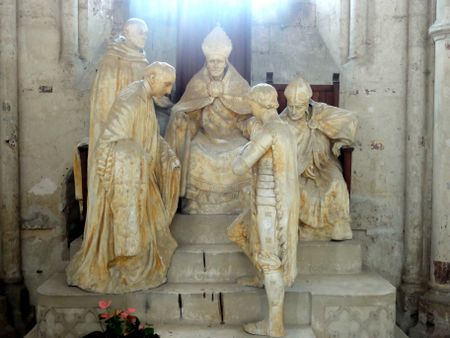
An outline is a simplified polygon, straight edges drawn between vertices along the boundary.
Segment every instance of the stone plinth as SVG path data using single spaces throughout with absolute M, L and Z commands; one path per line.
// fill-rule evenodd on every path
M 63 273 L 55 275 L 39 288 L 38 315 L 38 337 L 77 337 L 99 328 L 96 317 L 98 313 L 97 304 L 99 299 L 111 299 L 115 308 L 135 307 L 142 321 L 154 324 L 161 337 L 199 338 L 214 337 L 248 337 L 241 329 L 242 324 L 263 318 L 267 308 L 267 298 L 263 289 L 240 286 L 234 282 L 234 278 L 255 273 L 244 254 L 222 234 L 233 217 L 215 216 L 210 217 L 177 215 L 172 230 L 180 245 L 174 257 L 169 273 L 169 282 L 159 288 L 120 295 L 108 295 L 85 292 L 75 287 L 67 287 Z M 340 242 L 300 242 L 298 263 L 300 272 L 294 285 L 286 290 L 284 313 L 288 337 L 343 337 L 394 337 L 395 317 L 395 288 L 378 275 L 361 270 L 361 247 L 357 241 Z

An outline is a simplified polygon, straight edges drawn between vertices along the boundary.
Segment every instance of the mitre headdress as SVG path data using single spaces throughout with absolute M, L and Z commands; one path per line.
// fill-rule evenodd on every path
M 299 75 L 297 75 L 295 79 L 288 84 L 284 92 L 286 99 L 290 102 L 297 102 L 300 98 L 303 102 L 305 95 L 309 100 L 312 96 L 312 90 L 309 84 Z
M 203 52 L 206 57 L 214 55 L 219 55 L 225 57 L 223 58 L 228 58 L 230 54 L 232 49 L 232 45 L 231 41 L 227 35 L 220 26 L 216 26 L 206 37 L 203 42 L 202 47 Z

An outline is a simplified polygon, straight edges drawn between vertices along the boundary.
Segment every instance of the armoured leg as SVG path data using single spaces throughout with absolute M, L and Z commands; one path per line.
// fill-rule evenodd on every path
M 269 309 L 267 318 L 259 322 L 251 323 L 244 325 L 244 330 L 249 333 L 259 335 L 263 335 L 273 337 L 284 337 L 283 315 L 284 293 L 284 287 L 283 274 L 281 262 L 278 256 L 278 243 L 276 235 L 276 212 L 274 207 L 264 206 L 258 208 L 258 226 L 261 245 L 261 252 L 258 256 L 257 260 L 263 271 L 264 277 L 264 283 L 268 300 Z

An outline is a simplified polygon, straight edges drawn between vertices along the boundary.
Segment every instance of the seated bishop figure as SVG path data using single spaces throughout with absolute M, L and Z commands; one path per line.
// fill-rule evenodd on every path
M 238 126 L 250 116 L 250 108 L 245 98 L 250 88 L 247 82 L 228 61 L 232 46 L 230 39 L 220 27 L 216 27 L 204 40 L 202 47 L 203 52 L 206 58 L 206 64 L 189 82 L 185 91 L 179 102 L 172 109 L 171 118 L 167 127 L 165 137 L 168 142 L 175 151 L 182 164 L 182 170 L 180 195 L 185 198 L 183 212 L 194 214 L 238 214 L 245 204 L 244 200 L 249 197 L 247 191 L 250 184 L 250 173 L 240 176 L 233 173 L 230 164 L 240 151 L 243 145 L 247 142 Z
M 287 99 L 287 108 L 281 113 L 280 117 L 291 126 L 296 136 L 300 199 L 299 226 L 300 239 L 307 240 L 344 240 L 352 238 L 352 231 L 350 226 L 349 195 L 338 158 L 342 146 L 354 143 L 357 126 L 357 121 L 355 113 L 322 103 L 311 101 L 312 91 L 310 86 L 302 77 L 298 76 L 285 88 L 285 95 Z
M 113 105 L 95 146 L 95 161 L 89 169 L 92 173 L 93 182 L 88 201 L 87 216 L 82 246 L 70 262 L 66 271 L 68 284 L 77 286 L 86 290 L 107 293 L 120 293 L 156 287 L 165 282 L 172 255 L 177 245 L 170 232 L 169 226 L 177 208 L 179 191 L 180 164 L 174 153 L 160 135 L 153 104 L 153 97 L 160 97 L 170 92 L 175 79 L 175 69 L 166 63 L 154 62 L 143 70 L 144 79 L 134 82 L 121 91 Z

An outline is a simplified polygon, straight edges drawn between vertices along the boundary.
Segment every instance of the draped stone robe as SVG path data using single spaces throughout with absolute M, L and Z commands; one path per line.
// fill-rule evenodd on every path
M 343 178 L 342 170 L 337 158 L 332 152 L 332 146 L 337 142 L 347 145 L 354 143 L 357 125 L 357 121 L 355 113 L 321 103 L 311 101 L 309 109 L 304 118 L 297 120 L 292 120 L 288 117 L 287 108 L 280 114 L 281 118 L 289 123 L 296 135 L 298 151 L 297 155 L 298 165 L 300 204 L 299 220 L 300 224 L 300 238 L 307 240 L 351 239 L 352 235 L 350 225 L 349 196 L 346 184 Z
M 231 170 L 231 162 L 237 155 L 247 141 L 243 136 L 237 125 L 240 121 L 249 117 L 250 109 L 245 97 L 250 88 L 248 84 L 230 63 L 222 80 L 212 80 L 205 65 L 189 82 L 185 92 L 180 100 L 172 109 L 172 114 L 166 130 L 165 138 L 174 150 L 182 163 L 181 196 L 186 197 L 187 201 L 184 211 L 188 213 L 211 214 L 237 214 L 241 211 L 245 196 L 244 190 L 250 186 L 250 173 L 243 176 L 236 176 Z M 182 118 L 185 113 L 188 118 Z
M 93 168 L 93 189 L 89 194 L 87 217 L 82 247 L 71 261 L 67 269 L 67 280 L 70 285 L 75 285 L 87 290 L 108 293 L 119 293 L 155 287 L 165 282 L 172 255 L 177 245 L 170 232 L 169 226 L 177 207 L 179 191 L 179 162 L 172 150 L 160 135 L 154 109 L 152 98 L 148 96 L 148 84 L 144 81 L 137 81 L 123 90 L 115 102 L 95 147 L 96 161 Z

